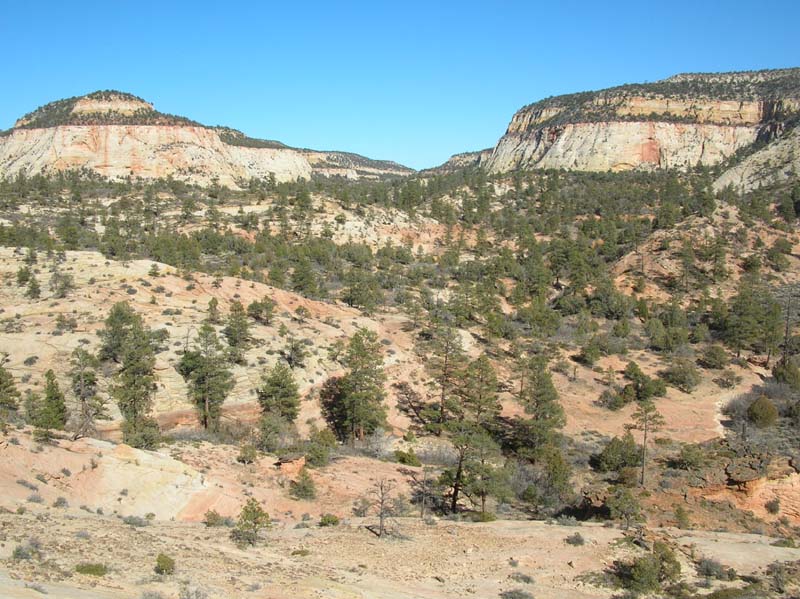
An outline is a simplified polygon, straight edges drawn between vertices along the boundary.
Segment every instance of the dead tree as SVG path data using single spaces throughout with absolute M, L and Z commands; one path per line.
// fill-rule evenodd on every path
M 378 518 L 378 526 L 366 526 L 367 529 L 380 538 L 386 534 L 386 521 L 395 514 L 393 492 L 395 488 L 394 480 L 380 479 L 375 484 L 369 493 L 371 500 L 372 506 Z

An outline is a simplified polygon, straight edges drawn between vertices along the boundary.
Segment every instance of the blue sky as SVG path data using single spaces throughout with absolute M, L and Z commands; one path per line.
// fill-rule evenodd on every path
M 719 71 L 800 66 L 800 2 L 793 0 L 753 2 L 672 1 L 668 3 L 551 1 L 419 2 L 160 2 L 118 0 L 99 2 L 16 2 L 0 0 L 0 49 L 3 86 L 0 96 L 0 129 L 9 128 L 17 117 L 49 101 L 101 89 L 121 89 L 148 99 L 161 111 L 183 115 L 207 124 L 226 124 L 255 137 L 277 139 L 294 146 L 352 151 L 421 168 L 441 163 L 454 153 L 493 146 L 518 108 L 547 96 L 661 78 L 685 71 Z

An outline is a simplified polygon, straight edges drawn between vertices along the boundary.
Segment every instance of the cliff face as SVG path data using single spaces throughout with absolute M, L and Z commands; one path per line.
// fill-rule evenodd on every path
M 354 154 L 295 149 L 276 142 L 250 139 L 231 129 L 206 127 L 183 118 L 156 112 L 150 104 L 134 96 L 117 92 L 98 92 L 88 96 L 59 101 L 41 108 L 18 120 L 14 128 L 0 137 L 0 176 L 14 176 L 21 172 L 28 175 L 78 169 L 88 169 L 113 179 L 126 177 L 149 178 L 173 177 L 206 186 L 216 179 L 220 184 L 233 187 L 252 178 L 274 178 L 278 181 L 309 179 L 314 175 L 355 179 L 411 174 L 412 170 L 391 162 L 371 160 Z
M 757 139 L 758 127 L 738 127 L 656 122 L 604 122 L 600 123 L 572 123 L 558 126 L 530 129 L 521 134 L 506 134 L 497 145 L 487 163 L 487 168 L 493 172 L 503 172 L 523 168 L 564 169 L 594 171 L 669 168 L 682 169 L 699 164 L 713 165 Z
M 772 141 L 784 134 L 784 124 L 800 113 L 800 69 L 707 75 L 681 75 L 651 84 L 640 84 L 550 98 L 525 107 L 515 114 L 506 132 L 488 157 L 480 162 L 491 172 L 505 172 L 517 169 L 546 168 L 595 171 L 668 168 L 683 169 L 697 165 L 715 165 L 756 141 Z

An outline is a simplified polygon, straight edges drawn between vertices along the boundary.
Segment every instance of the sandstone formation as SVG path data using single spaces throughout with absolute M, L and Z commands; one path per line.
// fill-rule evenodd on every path
M 718 188 L 729 184 L 745 190 L 795 175 L 798 160 L 797 139 L 793 129 L 800 107 L 800 69 L 712 75 L 700 74 L 680 75 L 651 84 L 626 85 L 605 90 L 549 98 L 522 108 L 514 116 L 505 134 L 490 152 L 457 155 L 440 168 L 445 171 L 456 165 L 481 166 L 494 173 L 523 169 L 560 169 L 594 171 L 685 169 L 700 165 L 717 166 L 760 141 L 765 147 L 722 176 L 717 184 Z
M 97 92 L 86 96 L 51 103 L 19 119 L 12 129 L 0 135 L 0 175 L 11 176 L 86 169 L 112 179 L 173 177 L 206 186 L 217 180 L 222 185 L 234 187 L 253 178 L 274 178 L 279 182 L 310 178 L 314 175 L 352 179 L 404 175 L 414 172 L 396 163 L 372 160 L 350 153 L 317 151 L 291 148 L 278 142 L 251 139 L 232 129 L 207 127 L 184 118 L 160 113 L 144 100 L 118 92 Z
M 749 191 L 767 184 L 778 183 L 791 179 L 796 180 L 800 179 L 800 134 L 796 128 L 792 131 L 742 160 L 742 161 L 722 174 L 714 183 L 715 190 L 719 190 L 729 186 L 742 191 Z

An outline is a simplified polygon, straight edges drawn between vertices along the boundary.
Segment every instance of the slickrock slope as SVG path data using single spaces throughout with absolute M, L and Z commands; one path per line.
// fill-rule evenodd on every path
M 743 191 L 748 191 L 766 185 L 792 179 L 800 179 L 800 132 L 795 128 L 781 138 L 752 154 L 724 173 L 715 182 L 713 187 L 717 190 L 730 186 Z
M 184 118 L 160 113 L 150 104 L 132 95 L 118 92 L 97 92 L 83 97 L 57 101 L 40 108 L 18 120 L 13 128 L 0 136 L 0 176 L 30 175 L 70 170 L 87 169 L 116 180 L 125 177 L 152 178 L 173 177 L 206 186 L 215 181 L 233 187 L 252 178 L 274 178 L 278 181 L 310 179 L 312 175 L 339 176 L 351 179 L 404 175 L 412 173 L 411 169 L 386 161 L 374 161 L 355 154 L 295 149 L 273 141 L 251 139 L 237 131 L 221 127 L 211 128 Z
M 491 172 L 505 172 L 521 168 L 549 168 L 594 171 L 643 169 L 683 169 L 698 165 L 715 165 L 757 141 L 767 142 L 780 141 L 800 109 L 800 69 L 779 70 L 712 75 L 698 74 L 680 75 L 651 84 L 626 85 L 595 92 L 588 92 L 550 98 L 523 108 L 514 115 L 506 133 L 500 140 L 489 157 L 479 162 Z M 736 185 L 747 179 L 747 174 L 728 177 Z

